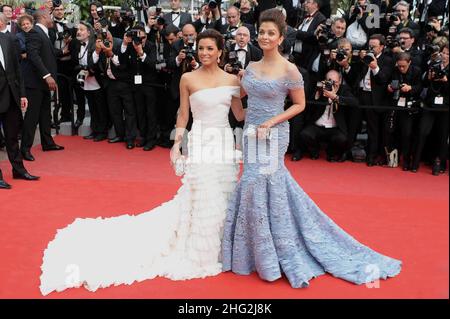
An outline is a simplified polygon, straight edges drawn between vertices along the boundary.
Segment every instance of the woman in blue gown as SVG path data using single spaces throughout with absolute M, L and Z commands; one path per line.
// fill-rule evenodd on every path
M 258 41 L 264 52 L 264 59 L 249 66 L 242 80 L 242 95 L 248 94 L 248 106 L 244 131 L 244 170 L 240 181 L 230 201 L 223 235 L 222 250 L 223 270 L 245 275 L 257 271 L 261 278 L 268 281 L 274 281 L 284 274 L 294 288 L 307 287 L 311 278 L 317 277 L 327 272 L 335 276 L 357 284 L 362 284 L 397 275 L 401 269 L 401 261 L 380 254 L 354 239 L 326 216 L 294 180 L 285 166 L 284 159 L 289 140 L 289 127 L 288 120 L 305 109 L 305 100 L 302 77 L 295 65 L 288 62 L 280 54 L 278 48 L 283 40 L 283 34 L 286 27 L 282 13 L 276 8 L 261 13 Z M 294 104 L 284 112 L 284 103 L 288 93 Z

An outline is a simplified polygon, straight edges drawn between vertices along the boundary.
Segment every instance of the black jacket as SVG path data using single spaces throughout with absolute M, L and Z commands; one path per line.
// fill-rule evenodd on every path
M 343 133 L 347 134 L 347 128 L 345 114 L 345 108 L 350 107 L 354 107 L 358 105 L 358 101 L 352 93 L 350 88 L 346 85 L 341 85 L 337 93 L 339 97 L 339 103 L 337 109 L 333 115 L 336 121 L 337 126 Z M 318 104 L 308 105 L 309 109 L 307 113 L 307 124 L 313 124 L 322 116 L 326 109 L 326 105 L 328 102 L 328 98 L 322 96 L 317 100 Z
M 382 53 L 378 59 L 378 64 L 380 71 L 375 75 L 371 71 L 371 83 L 372 101 L 371 105 L 376 105 L 383 106 L 390 105 L 390 101 L 386 90 L 387 86 L 390 82 L 394 65 L 392 60 L 386 53 Z M 354 92 L 359 92 L 360 88 L 360 83 L 364 78 L 368 72 L 369 66 L 360 61 L 353 64 L 351 69 L 349 73 L 346 78 L 346 81 L 353 84 Z
M 398 80 L 400 84 L 407 84 L 412 86 L 412 90 L 407 93 L 400 92 L 400 97 L 406 97 L 407 101 L 414 100 L 418 101 L 422 88 L 422 83 L 421 78 L 422 74 L 420 69 L 416 67 L 411 64 L 406 74 L 401 74 L 399 70 L 395 68 L 392 74 L 392 78 L 389 84 L 393 80 Z M 393 102 L 396 104 L 396 101 Z
M 30 63 L 32 72 L 25 77 L 24 78 L 26 88 L 31 88 L 45 90 L 49 90 L 46 81 L 42 78 L 49 73 L 55 80 L 57 73 L 57 54 L 52 42 L 42 29 L 38 26 L 36 26 L 25 34 L 27 54 L 27 59 Z
M 11 37 L 0 32 L 0 46 L 4 55 L 5 65 L 0 66 L 0 113 L 6 112 L 9 108 L 12 100 L 16 102 L 17 106 L 20 107 L 20 98 L 25 96 L 25 90 L 20 71 L 19 63 L 14 42 Z
M 307 31 L 298 30 L 296 34 L 296 39 L 302 41 L 302 51 L 300 55 L 296 59 L 296 64 L 310 71 L 315 60 L 320 52 L 320 48 L 318 42 L 315 32 L 319 25 L 323 24 L 326 19 L 322 13 L 318 11 L 314 15 L 313 19 L 308 28 Z
M 180 22 L 179 25 L 179 29 L 181 30 L 185 24 L 190 23 L 192 23 L 192 18 L 190 14 L 184 12 L 180 12 L 180 17 L 178 18 Z M 172 14 L 170 13 L 168 13 L 163 16 L 168 26 L 169 25 L 171 25 L 173 20 L 172 19 Z

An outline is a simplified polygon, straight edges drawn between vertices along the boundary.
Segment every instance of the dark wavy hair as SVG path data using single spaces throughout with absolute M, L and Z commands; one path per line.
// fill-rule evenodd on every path
M 218 49 L 223 51 L 224 49 L 224 37 L 217 30 L 211 29 L 207 29 L 199 34 L 196 40 L 197 44 L 197 48 L 201 39 L 209 39 L 213 40 L 216 44 Z
M 274 9 L 269 9 L 262 12 L 259 19 L 259 25 L 260 25 L 265 22 L 270 22 L 274 23 L 282 36 L 286 36 L 287 28 L 286 19 L 282 12 L 278 9 L 276 8 L 272 8 Z

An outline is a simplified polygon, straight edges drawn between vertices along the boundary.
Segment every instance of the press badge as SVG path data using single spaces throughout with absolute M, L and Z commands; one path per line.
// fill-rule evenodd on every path
M 404 97 L 400 97 L 398 101 L 398 104 L 396 104 L 400 107 L 406 107 L 406 98 Z
M 134 80 L 134 84 L 139 85 L 137 84 L 142 84 L 142 75 L 135 75 Z
M 444 101 L 444 100 L 443 96 L 436 96 L 434 100 L 434 104 L 439 105 L 443 105 Z

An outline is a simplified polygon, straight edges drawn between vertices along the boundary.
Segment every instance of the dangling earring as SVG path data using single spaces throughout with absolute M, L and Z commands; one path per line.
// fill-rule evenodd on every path
M 218 57 L 217 62 L 219 65 L 220 63 L 220 57 Z

